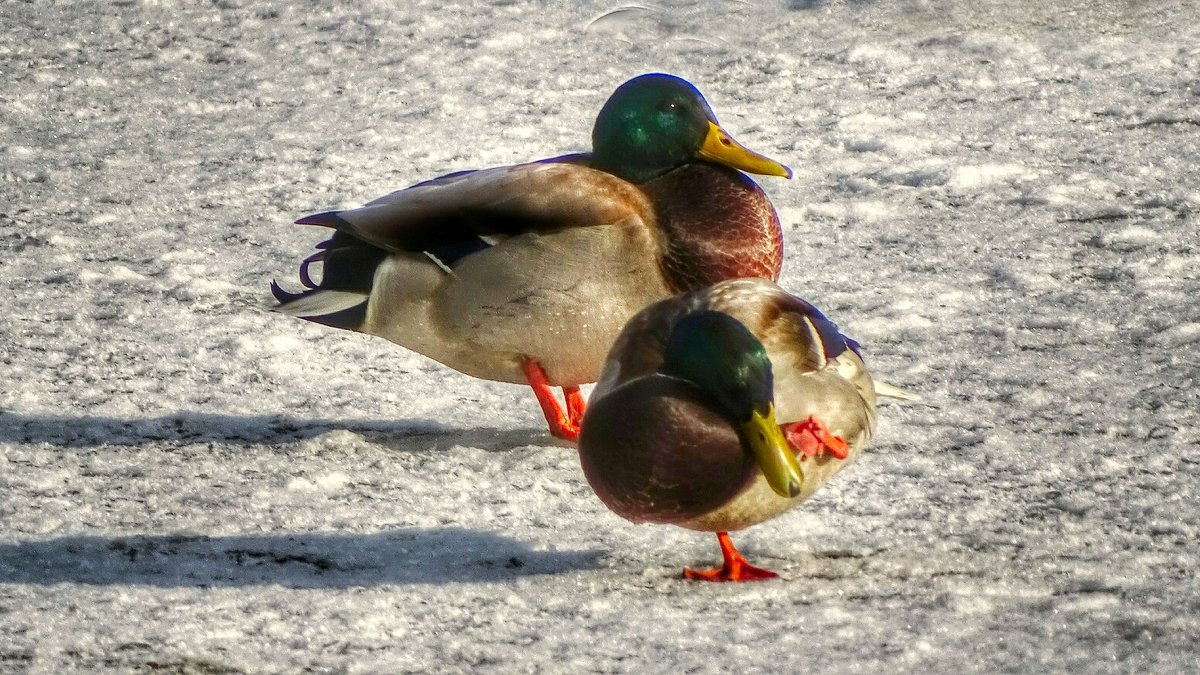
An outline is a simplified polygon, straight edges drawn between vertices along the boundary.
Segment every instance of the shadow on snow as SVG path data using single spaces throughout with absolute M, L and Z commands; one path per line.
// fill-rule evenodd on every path
M 135 585 L 158 587 L 237 587 L 272 585 L 299 588 L 340 588 L 400 584 L 441 584 L 451 582 L 494 582 L 535 575 L 547 575 L 598 568 L 601 551 L 535 551 L 518 541 L 492 533 L 449 527 L 426 529 L 415 528 L 364 534 L 325 532 L 311 533 L 225 536 L 143 535 L 121 537 L 75 536 L 0 544 L 0 583 L 44 584 Z
M 528 445 L 562 445 L 541 429 L 453 429 L 434 421 L 421 419 L 371 420 L 300 419 L 275 415 L 240 415 L 186 412 L 156 417 L 127 419 L 103 416 L 69 416 L 27 415 L 0 411 L 0 442 L 23 443 L 45 443 L 66 448 L 79 448 L 103 446 L 136 446 L 151 442 L 182 443 L 218 443 L 250 445 L 293 442 L 313 438 L 334 431 L 343 430 L 361 434 L 379 441 L 410 439 L 417 441 L 429 439 L 433 448 L 442 449 L 457 445 L 499 450 Z

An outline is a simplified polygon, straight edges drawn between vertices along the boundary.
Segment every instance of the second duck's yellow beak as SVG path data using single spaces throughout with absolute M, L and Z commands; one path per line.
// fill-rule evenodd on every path
M 709 130 L 698 154 L 702 158 L 729 166 L 749 173 L 782 177 L 790 179 L 793 175 L 789 167 L 770 159 L 743 146 L 717 124 L 709 121 Z
M 775 419 L 773 403 L 764 414 L 755 411 L 749 421 L 741 425 L 739 431 L 758 463 L 768 483 L 775 492 L 784 498 L 794 498 L 799 496 L 804 480 L 803 471 L 795 455 Z

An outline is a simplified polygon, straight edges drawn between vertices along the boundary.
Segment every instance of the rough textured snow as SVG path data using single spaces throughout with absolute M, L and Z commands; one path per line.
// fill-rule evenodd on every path
M 1200 14 L 1190 0 L 1022 3 L 896 2 L 423 3 L 195 2 L 29 3 L 0 1 L 0 290 L 0 672 L 292 673 L 297 672 L 1193 672 L 1200 655 L 1200 142 Z M 586 486 L 572 450 L 549 440 L 531 393 L 520 387 L 475 381 L 379 340 L 322 328 L 269 312 L 268 281 L 288 277 L 322 233 L 289 223 L 305 212 L 354 205 L 437 173 L 520 161 L 587 148 L 592 117 L 617 83 L 655 69 L 692 79 L 739 140 L 794 167 L 795 180 L 762 179 L 786 223 L 785 286 L 814 302 L 862 343 L 876 372 L 925 396 L 924 404 L 886 405 L 873 449 L 803 508 L 734 537 L 748 556 L 785 577 L 765 584 L 705 585 L 678 580 L 679 569 L 719 558 L 713 537 L 670 528 L 632 525 L 607 512 Z

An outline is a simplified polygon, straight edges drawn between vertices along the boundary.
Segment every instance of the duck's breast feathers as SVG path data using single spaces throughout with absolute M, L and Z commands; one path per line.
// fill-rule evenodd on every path
M 677 292 L 695 291 L 726 279 L 756 277 L 777 280 L 782 264 L 782 233 L 778 215 L 767 196 L 753 180 L 736 170 L 706 162 L 694 162 L 645 183 L 643 187 L 655 206 L 658 221 L 665 234 L 668 245 L 661 263 L 663 273 Z
M 589 167 L 576 158 L 560 158 L 556 160 L 451 174 L 391 193 L 359 208 L 313 214 L 296 222 L 331 227 L 386 250 L 411 252 L 447 250 L 461 254 L 458 248 L 486 247 L 511 236 L 622 222 L 653 223 L 654 216 L 647 197 L 638 187 L 610 174 Z
M 586 478 L 602 501 L 617 514 L 635 522 L 676 523 L 692 519 L 720 508 L 752 483 L 759 471 L 752 457 L 743 450 L 739 437 L 729 423 L 704 405 L 692 385 L 668 376 L 657 374 L 628 382 L 612 395 L 590 402 L 579 442 L 580 458 Z

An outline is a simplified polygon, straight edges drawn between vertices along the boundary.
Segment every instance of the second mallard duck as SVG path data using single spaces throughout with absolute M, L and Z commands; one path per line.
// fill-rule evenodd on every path
M 738 145 L 722 127 L 696 87 L 678 77 L 651 73 L 626 82 L 613 93 L 596 118 L 591 152 L 525 164 L 451 174 L 395 192 L 355 209 L 311 215 L 296 222 L 330 227 L 337 231 L 300 265 L 301 292 L 289 292 L 272 283 L 280 311 L 315 322 L 383 337 L 472 376 L 532 386 L 554 435 L 574 440 L 584 405 L 577 385 L 595 380 L 605 354 L 624 322 L 648 303 L 732 277 L 778 277 L 783 245 L 778 217 L 763 191 L 742 172 L 791 177 L 789 168 Z M 564 413 L 549 388 L 563 386 L 567 406 Z M 314 262 L 322 265 L 319 282 L 309 272 Z
M 813 306 L 764 279 L 725 281 L 710 288 L 656 303 L 634 316 L 614 344 L 583 419 L 578 451 L 585 476 L 601 500 L 614 512 L 634 522 L 660 523 L 717 533 L 725 564 L 715 570 L 684 570 L 687 578 L 717 581 L 744 581 L 775 577 L 775 573 L 750 565 L 735 549 L 727 533 L 771 519 L 807 499 L 862 451 L 872 435 L 875 419 L 875 388 L 856 344 Z

